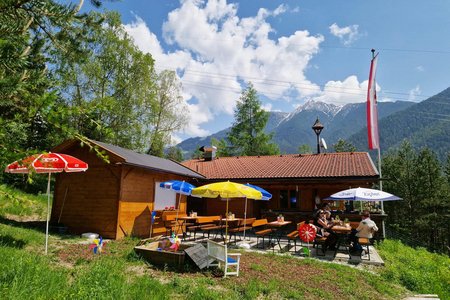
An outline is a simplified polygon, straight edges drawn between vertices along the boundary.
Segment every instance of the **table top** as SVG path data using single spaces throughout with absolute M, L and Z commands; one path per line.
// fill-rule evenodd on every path
M 243 220 L 243 218 L 232 218 L 234 219 L 226 218 L 222 218 L 221 221 L 228 221 L 228 222 L 232 221 L 236 221 Z
M 190 220 L 197 219 L 197 217 L 196 217 L 184 216 L 186 217 L 181 217 L 178 219 L 186 220 Z
M 274 221 L 267 224 L 270 226 L 277 227 L 281 227 L 292 223 L 291 221 L 277 222 L 279 221 Z
M 336 225 L 331 228 L 334 232 L 339 233 L 350 233 L 352 229 L 351 226 Z

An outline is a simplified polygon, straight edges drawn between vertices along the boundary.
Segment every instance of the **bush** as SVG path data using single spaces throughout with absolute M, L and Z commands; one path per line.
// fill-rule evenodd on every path
M 429 252 L 423 248 L 414 249 L 401 243 L 403 242 L 392 240 L 386 240 L 379 244 L 377 248 L 385 262 L 385 267 L 381 271 L 381 276 L 390 281 L 398 283 L 404 286 L 408 289 L 414 292 L 424 294 L 438 294 L 441 299 L 450 299 L 450 257 L 443 255 Z

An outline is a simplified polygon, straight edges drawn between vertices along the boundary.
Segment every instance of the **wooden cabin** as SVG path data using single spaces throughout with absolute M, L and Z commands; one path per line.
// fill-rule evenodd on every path
M 194 179 L 203 179 L 203 176 L 176 162 L 158 157 L 138 153 L 119 147 L 95 141 L 90 141 L 99 151 L 103 151 L 107 160 L 97 155 L 95 151 L 86 145 L 82 146 L 78 140 L 69 140 L 56 147 L 52 151 L 71 155 L 88 163 L 89 167 L 86 172 L 78 173 L 60 173 L 56 175 L 56 180 L 51 217 L 51 224 L 55 226 L 64 226 L 72 233 L 78 234 L 86 232 L 94 232 L 105 238 L 117 239 L 129 235 L 146 237 L 150 235 L 151 211 L 156 210 L 158 214 L 158 218 L 152 226 L 153 234 L 165 233 L 165 228 L 161 218 L 166 214 L 172 214 L 176 212 L 163 210 L 166 207 L 175 206 L 180 213 L 186 213 L 186 196 L 181 196 L 172 191 L 163 189 L 158 186 L 160 182 L 176 179 L 190 181 Z
M 185 166 L 203 175 L 207 179 L 201 179 L 199 184 L 228 180 L 241 183 L 250 183 L 262 187 L 273 195 L 271 201 L 248 201 L 247 217 L 266 217 L 273 220 L 280 214 L 294 223 L 311 219 L 313 211 L 325 198 L 336 192 L 350 188 L 359 187 L 370 187 L 379 180 L 379 174 L 372 160 L 367 152 L 341 152 L 339 153 L 304 154 L 295 154 L 264 156 L 227 157 L 216 158 L 214 153 L 208 153 L 204 159 L 196 159 L 183 162 Z M 188 202 L 188 210 L 196 211 L 200 214 L 213 215 L 222 214 L 225 210 L 225 201 L 210 199 L 191 198 Z M 338 211 L 340 215 L 355 221 L 360 221 L 360 215 L 350 207 L 354 203 L 348 203 L 346 208 L 344 200 L 330 203 L 332 209 Z M 242 217 L 244 212 L 244 205 L 242 199 L 229 202 L 229 211 L 233 212 L 237 217 Z M 372 219 L 381 221 L 384 215 L 372 215 Z

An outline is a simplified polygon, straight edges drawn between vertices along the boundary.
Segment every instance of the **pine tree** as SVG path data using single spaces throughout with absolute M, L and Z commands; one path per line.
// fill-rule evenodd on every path
M 235 155 L 243 156 L 262 155 L 271 155 L 279 153 L 279 147 L 271 141 L 272 139 L 272 134 L 266 134 L 264 131 L 266 125 L 270 114 L 261 108 L 261 103 L 257 96 L 257 92 L 251 83 L 249 83 L 247 88 L 242 91 L 240 99 L 238 100 L 234 114 L 235 120 L 228 135 L 228 140 L 230 141 L 232 152 Z
M 389 153 L 383 157 L 382 171 L 384 179 L 384 190 L 404 198 L 400 201 L 385 202 L 385 210 L 388 215 L 387 224 L 389 228 L 393 228 L 400 238 L 405 242 L 414 246 L 424 246 L 433 251 L 445 252 L 449 241 L 449 230 L 447 218 L 450 205 L 450 186 L 446 180 L 440 164 L 435 153 L 429 149 L 425 148 L 418 153 L 413 149 L 410 143 L 405 141 L 397 151 Z
M 339 139 L 337 143 L 333 145 L 333 147 L 335 150 L 335 152 L 354 152 L 356 151 L 356 147 L 351 143 L 343 139 Z

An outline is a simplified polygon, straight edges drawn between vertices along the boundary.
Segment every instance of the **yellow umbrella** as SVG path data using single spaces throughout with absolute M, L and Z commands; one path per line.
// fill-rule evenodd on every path
M 193 189 L 191 195 L 193 196 L 209 198 L 216 198 L 220 196 L 222 198 L 226 198 L 226 217 L 228 213 L 228 202 L 229 198 L 249 198 L 258 200 L 262 198 L 263 196 L 261 192 L 255 189 L 245 185 L 233 182 L 227 181 L 225 182 L 221 182 L 213 183 L 198 187 Z M 225 244 L 227 244 L 228 232 L 228 219 L 226 218 Z

